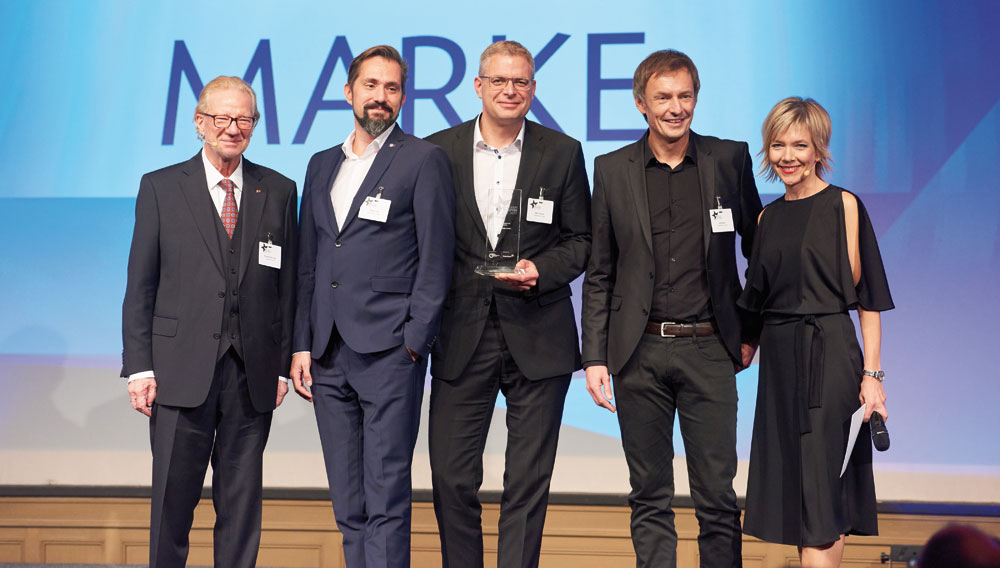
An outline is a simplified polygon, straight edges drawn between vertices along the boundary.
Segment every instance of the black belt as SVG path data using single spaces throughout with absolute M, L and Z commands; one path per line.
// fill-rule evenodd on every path
M 795 385 L 795 394 L 799 425 L 799 434 L 812 432 L 809 410 L 823 406 L 823 396 L 825 345 L 824 330 L 819 317 L 812 315 L 805 316 L 785 316 L 769 317 L 764 322 L 768 324 L 779 324 L 790 323 L 795 326 L 794 333 L 795 341 L 794 352 L 796 376 Z
M 796 322 L 796 364 L 798 376 L 805 380 L 806 385 L 802 385 L 802 380 L 797 381 L 800 416 L 800 433 L 807 433 L 812 431 L 811 422 L 809 418 L 809 409 L 822 407 L 822 398 L 824 375 L 823 363 L 825 354 L 825 344 L 824 331 L 818 319 L 813 316 L 807 316 Z
M 690 323 L 662 322 L 648 322 L 644 332 L 664 337 L 696 337 L 709 336 L 714 334 L 718 331 L 713 321 L 706 322 Z

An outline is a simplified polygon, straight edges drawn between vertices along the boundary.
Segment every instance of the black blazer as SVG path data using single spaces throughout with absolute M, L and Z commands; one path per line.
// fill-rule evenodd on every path
M 153 369 L 157 384 L 157 403 L 192 408 L 204 402 L 213 379 L 223 315 L 225 280 L 217 227 L 221 222 L 207 189 L 203 160 L 199 151 L 191 160 L 143 175 L 136 203 L 136 219 L 128 265 L 127 284 L 123 307 L 123 376 Z M 297 193 L 295 182 L 271 170 L 243 160 L 244 185 L 239 212 L 242 254 L 239 276 L 241 337 L 250 396 L 257 412 L 274 410 L 278 379 L 290 370 L 292 328 L 294 309 L 297 239 L 296 222 Z M 258 264 L 258 243 L 267 240 L 269 234 L 273 244 L 281 246 L 281 270 Z
M 585 365 L 607 365 L 612 374 L 619 372 L 631 356 L 644 330 L 652 303 L 654 262 L 643 158 L 644 137 L 637 142 L 596 158 L 593 206 L 594 242 L 583 290 L 583 357 Z M 708 210 L 716 207 L 717 196 L 722 207 L 731 209 L 736 230 L 741 236 L 741 246 L 744 257 L 749 259 L 758 215 L 762 208 L 752 172 L 752 163 L 746 143 L 692 134 L 691 141 L 695 146 L 702 199 L 702 222 L 708 280 L 713 311 L 723 341 L 734 362 L 740 362 L 740 340 L 755 339 L 759 332 L 754 322 L 742 322 L 736 303 L 742 291 L 736 263 L 734 232 L 712 233 Z
M 451 160 L 456 190 L 456 244 L 450 291 L 444 305 L 440 341 L 433 352 L 431 374 L 448 382 L 460 376 L 478 344 L 492 301 L 496 307 L 506 342 L 521 371 L 530 379 L 540 379 L 569 374 L 581 367 L 576 318 L 572 305 L 570 283 L 584 271 L 590 251 L 590 193 L 581 144 L 573 138 L 526 120 L 523 146 L 515 188 L 522 189 L 520 257 L 534 262 L 540 275 L 537 286 L 525 292 L 517 291 L 494 279 L 476 274 L 473 269 L 484 260 L 487 236 L 475 196 L 473 161 L 473 145 L 476 121 L 472 120 L 430 136 L 428 140 L 443 147 Z M 525 219 L 528 198 L 539 198 L 540 186 L 545 188 L 544 199 L 555 201 L 552 224 L 529 222 Z

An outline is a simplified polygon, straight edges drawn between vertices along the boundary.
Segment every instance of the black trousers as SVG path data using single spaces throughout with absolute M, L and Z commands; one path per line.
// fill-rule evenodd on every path
M 217 362 L 210 391 L 204 403 L 196 408 L 183 408 L 154 404 L 149 425 L 153 457 L 150 544 L 150 568 L 182 567 L 186 565 L 194 510 L 200 498 L 208 464 L 213 466 L 212 494 L 216 517 L 214 529 L 214 563 L 216 567 L 241 568 L 254 567 L 259 549 L 262 503 L 262 456 L 268 438 L 272 412 L 260 413 L 253 408 L 249 395 L 243 363 L 231 348 Z
M 483 478 L 483 454 L 498 392 L 504 392 L 507 407 L 506 422 L 508 433 L 499 523 L 498 566 L 502 568 L 528 568 L 538 566 L 542 534 L 564 403 L 570 381 L 570 375 L 531 381 L 522 374 L 507 347 L 495 312 L 490 315 L 477 348 L 462 376 L 451 382 L 433 378 L 430 405 L 429 443 L 434 505 L 440 533 L 443 568 L 475 568 L 484 566 L 481 511 L 478 494 Z
M 671 503 L 674 495 L 673 460 L 673 424 L 675 412 L 679 417 L 687 462 L 691 493 L 700 527 L 698 541 L 701 567 L 741 567 L 741 542 L 740 513 L 732 483 L 737 467 L 736 440 L 737 394 L 733 363 L 718 336 L 665 338 L 644 333 L 628 364 L 613 379 L 623 446 L 630 474 L 631 533 L 638 567 L 676 567 L 676 533 Z

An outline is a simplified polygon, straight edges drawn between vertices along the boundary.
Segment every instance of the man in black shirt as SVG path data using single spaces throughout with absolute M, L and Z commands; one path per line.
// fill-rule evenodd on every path
M 697 135 L 689 130 L 700 86 L 696 67 L 685 54 L 670 50 L 653 53 L 637 67 L 632 87 L 636 105 L 650 126 L 641 140 L 595 160 L 592 252 L 583 289 L 583 357 L 588 389 L 596 404 L 615 412 L 610 375 L 614 375 L 623 445 L 630 472 L 631 531 L 638 566 L 676 566 L 676 537 L 671 506 L 673 495 L 673 418 L 678 413 L 686 452 L 691 493 L 700 527 L 699 546 L 701 566 L 741 566 L 740 514 L 732 484 L 737 465 L 736 444 L 737 392 L 734 373 L 749 365 L 755 351 L 759 325 L 742 320 L 735 303 L 742 290 L 737 270 L 735 233 L 740 233 L 743 256 L 749 257 L 761 203 L 755 186 L 747 143 Z

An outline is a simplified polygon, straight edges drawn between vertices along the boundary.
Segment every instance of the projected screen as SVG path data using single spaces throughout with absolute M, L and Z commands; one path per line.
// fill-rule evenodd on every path
M 646 127 L 630 96 L 635 66 L 651 51 L 670 47 L 689 53 L 699 68 L 702 85 L 692 125 L 696 132 L 749 142 L 753 152 L 760 148 L 760 123 L 773 104 L 788 95 L 812 96 L 827 108 L 833 119 L 833 182 L 860 195 L 874 220 L 897 309 L 883 315 L 882 362 L 886 371 L 892 450 L 875 456 L 880 499 L 1000 502 L 998 341 L 1000 261 L 1000 185 L 995 174 L 1000 148 L 999 10 L 993 2 L 720 2 L 704 4 L 638 0 L 627 5 L 603 2 L 535 3 L 507 12 L 465 2 L 383 3 L 376 6 L 261 1 L 140 3 L 37 0 L 0 5 L 0 71 L 7 84 L 0 92 L 0 152 L 4 182 L 0 187 L 0 298 L 0 385 L 0 484 L 150 484 L 147 421 L 130 408 L 120 370 L 122 298 L 138 181 L 143 173 L 191 158 L 200 148 L 191 119 L 201 85 L 220 74 L 243 76 L 256 89 L 262 116 L 246 156 L 297 181 L 300 191 L 309 156 L 344 141 L 353 122 L 342 92 L 351 56 L 379 42 L 396 46 L 409 62 L 410 74 L 400 126 L 419 137 L 475 117 L 482 106 L 472 87 L 482 49 L 497 38 L 517 39 L 536 54 L 537 93 L 529 118 L 581 140 L 590 172 L 595 157 L 637 140 Z M 585 391 L 578 372 L 567 400 L 553 492 L 625 493 L 629 489 L 616 417 L 595 406 Z M 312 408 L 291 395 L 276 413 L 267 456 L 267 485 L 321 487 L 326 485 Z M 757 366 L 738 375 L 741 473 L 749 456 Z M 503 473 L 503 401 L 500 397 L 487 449 L 485 488 L 498 488 Z M 426 403 L 413 474 L 416 487 L 427 488 Z M 764 204 L 780 196 L 783 188 L 757 179 Z M 679 460 L 685 451 L 675 435 Z M 579 309 L 579 281 L 573 299 Z

